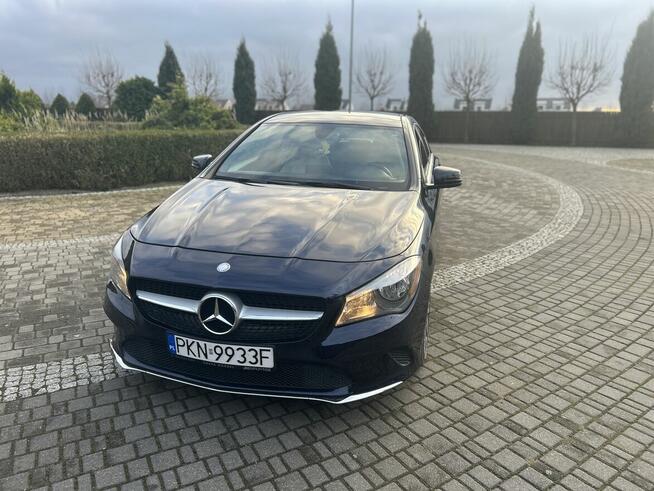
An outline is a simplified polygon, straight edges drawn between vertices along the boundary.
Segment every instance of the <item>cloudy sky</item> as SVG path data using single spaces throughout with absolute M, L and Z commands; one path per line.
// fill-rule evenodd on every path
M 49 99 L 58 92 L 75 99 L 83 88 L 78 80 L 81 63 L 95 47 L 111 50 L 124 68 L 126 75 L 142 75 L 155 79 L 165 39 L 172 44 L 183 66 L 196 54 L 210 54 L 217 62 L 221 72 L 223 95 L 231 96 L 232 67 L 237 42 L 244 36 L 255 62 L 260 80 L 267 63 L 281 51 L 290 52 L 299 59 L 307 82 L 303 102 L 311 102 L 313 97 L 313 65 L 321 33 L 328 17 L 332 19 L 343 72 L 343 87 L 346 92 L 350 0 L 0 0 L 0 69 L 14 79 L 20 88 L 32 88 Z M 495 108 L 502 108 L 511 97 L 517 53 L 524 33 L 530 1 L 525 0 L 355 0 L 355 68 L 357 53 L 367 44 L 386 47 L 395 72 L 393 97 L 406 97 L 408 81 L 408 56 L 418 10 L 423 12 L 433 36 L 437 71 L 435 78 L 435 101 L 438 108 L 452 108 L 452 97 L 445 93 L 440 72 L 451 45 L 466 37 L 485 44 L 495 56 L 498 82 L 493 95 Z M 610 33 L 615 56 L 614 83 L 601 94 L 587 100 L 585 107 L 616 106 L 623 59 L 638 24 L 654 5 L 653 0 L 535 0 L 535 7 L 543 28 L 547 73 L 554 61 L 561 40 L 578 38 L 585 32 Z M 541 96 L 554 95 L 550 88 L 541 86 Z M 359 94 L 355 101 L 364 108 L 364 100 Z

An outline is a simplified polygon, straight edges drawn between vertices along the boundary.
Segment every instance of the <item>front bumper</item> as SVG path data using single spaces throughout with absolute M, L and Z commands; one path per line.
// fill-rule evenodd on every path
M 228 393 L 314 400 L 332 403 L 347 403 L 373 396 L 397 386 L 416 370 L 416 350 L 420 343 L 426 307 L 419 292 L 411 306 L 404 313 L 385 316 L 336 329 L 331 328 L 313 333 L 309 338 L 294 342 L 271 344 L 275 351 L 275 368 L 268 372 L 231 368 L 181 358 L 171 354 L 166 349 L 168 333 L 189 334 L 153 322 L 143 315 L 137 306 L 121 294 L 108 287 L 103 308 L 116 327 L 111 347 L 118 364 L 126 369 L 139 371 L 167 379 L 211 390 Z M 249 345 L 266 345 L 266 343 L 234 342 L 228 344 Z M 216 338 L 208 334 L 203 338 L 216 342 Z
M 213 390 L 218 392 L 245 395 L 252 395 L 287 398 L 293 398 L 307 400 L 313 400 L 338 404 L 344 404 L 374 396 L 400 385 L 403 381 L 399 381 L 383 387 L 363 393 L 353 394 L 342 399 L 338 400 L 329 399 L 318 397 L 313 397 L 308 395 L 302 396 L 291 395 L 283 393 L 263 392 L 259 391 L 255 392 L 248 392 L 244 390 L 235 388 L 231 389 L 223 388 L 216 388 L 210 385 L 204 384 L 175 375 L 165 375 L 159 371 L 151 371 L 147 369 L 128 365 L 114 348 L 113 341 L 110 344 L 114 357 L 119 366 L 124 369 L 138 371 L 169 380 L 182 383 L 209 390 Z

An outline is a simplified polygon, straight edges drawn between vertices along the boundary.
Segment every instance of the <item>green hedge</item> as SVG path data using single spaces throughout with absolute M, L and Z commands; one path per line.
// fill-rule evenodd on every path
M 242 130 L 207 131 L 189 130 L 154 131 L 135 130 L 129 131 L 93 133 L 45 134 L 21 134 L 0 136 L 0 192 L 9 192 L 31 190 L 61 189 L 102 190 L 160 182 L 185 180 L 193 175 L 190 165 L 192 156 L 205 153 L 216 155 L 240 134 Z

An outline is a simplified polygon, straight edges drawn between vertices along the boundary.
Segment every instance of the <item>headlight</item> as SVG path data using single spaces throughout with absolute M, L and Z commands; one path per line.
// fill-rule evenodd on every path
M 131 298 L 127 285 L 127 281 L 128 277 L 122 256 L 122 244 L 124 235 L 119 238 L 112 251 L 111 266 L 108 281 L 112 283 L 115 287 L 129 299 Z
M 403 261 L 366 285 L 347 295 L 344 307 L 336 323 L 336 327 L 365 319 L 391 313 L 403 312 L 409 305 L 416 293 L 419 283 L 421 268 L 421 257 L 414 256 Z

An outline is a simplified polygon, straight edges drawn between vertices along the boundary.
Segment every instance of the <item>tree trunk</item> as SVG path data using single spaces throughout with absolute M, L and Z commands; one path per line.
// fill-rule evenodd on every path
M 370 97 L 370 111 L 373 111 L 374 101 L 374 97 Z
M 577 104 L 575 103 L 576 104 L 572 104 L 573 111 L 572 115 L 571 124 L 571 145 L 576 147 L 577 143 Z

